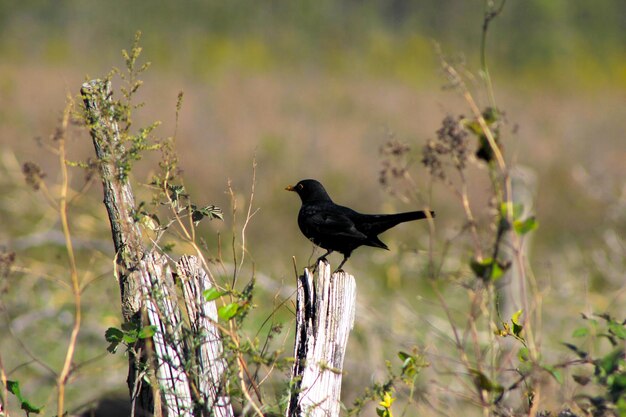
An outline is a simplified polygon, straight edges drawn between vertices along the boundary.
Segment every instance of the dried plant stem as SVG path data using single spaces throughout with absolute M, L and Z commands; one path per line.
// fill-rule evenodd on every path
M 59 149 L 60 166 L 62 175 L 61 194 L 59 204 L 59 213 L 69 262 L 72 293 L 74 298 L 74 321 L 66 354 L 63 366 L 57 380 L 58 389 L 57 408 L 57 415 L 61 416 L 64 415 L 65 390 L 67 382 L 71 372 L 71 367 L 81 323 L 81 293 L 75 257 L 69 228 L 68 209 L 67 203 L 69 184 L 69 178 L 66 160 L 66 153 L 65 144 L 66 140 L 65 133 L 67 129 L 69 120 L 70 110 L 73 104 L 70 96 L 63 114 L 62 127 L 63 135 L 58 139 Z
M 230 332 L 229 332 L 233 342 L 237 350 L 237 356 L 238 378 L 242 392 L 248 403 L 259 417 L 264 417 L 263 413 L 253 400 L 247 387 L 245 381 L 245 377 L 247 366 L 244 358 L 240 351 L 240 341 L 233 323 L 229 321 Z M 260 393 L 254 382 L 250 379 L 256 392 L 260 402 L 261 400 Z
M 465 212 L 468 222 L 468 226 L 470 229 L 474 243 L 476 255 L 479 260 L 482 260 L 483 256 L 480 241 L 478 234 L 477 225 L 470 205 L 468 192 L 467 191 L 467 182 L 463 172 L 459 170 L 461 176 L 462 182 L 462 189 L 459 193 L 462 203 L 463 208 Z
M 541 315 L 536 313 L 541 311 L 541 296 L 533 273 L 527 268 L 525 256 L 523 256 L 522 243 L 519 236 L 515 236 L 514 246 L 514 250 L 516 262 L 515 263 L 520 276 L 526 278 L 519 281 L 522 302 L 524 303 L 524 310 L 527 315 L 527 319 L 524 324 L 528 350 L 531 360 L 539 360 L 539 355 L 537 342 L 535 338 L 534 325 L 539 323 Z M 527 278 L 530 285 L 530 291 L 532 292 L 535 305 L 530 306 L 528 300 L 528 293 L 526 283 Z M 532 314 L 536 321 L 530 320 Z
M 258 209 L 253 212 L 252 209 L 254 199 L 256 180 L 256 159 L 253 159 L 252 183 L 251 187 L 250 196 L 248 207 L 245 220 L 241 230 L 241 257 L 239 265 L 239 271 L 242 268 L 246 252 L 247 252 L 246 245 L 246 230 L 249 223 L 251 219 L 256 213 Z
M 467 370 L 472 368 L 472 367 L 464 347 L 460 336 L 459 335 L 459 331 L 454 323 L 450 307 L 448 305 L 444 297 L 439 290 L 439 288 L 433 280 L 432 287 L 436 296 L 446 315 L 452 331 L 453 333 L 455 345 L 460 356 L 461 361 Z
M 493 134 L 471 94 L 463 82 L 461 81 L 461 87 L 463 96 L 470 108 L 474 116 L 478 122 L 493 152 L 500 171 L 503 176 L 503 180 L 505 185 L 505 195 L 503 199 L 507 206 L 507 215 L 509 223 L 512 223 L 513 209 L 512 190 L 512 186 L 508 169 L 501 150 L 497 143 Z M 460 78 L 453 67 L 447 65 L 447 71 L 453 71 L 460 80 Z
M 8 394 L 7 383 L 7 378 L 2 359 L 2 355 L 0 355 L 0 385 L 1 383 L 0 392 L 0 415 L 5 412 L 3 408 L 7 401 Z
M 496 107 L 496 102 L 486 56 L 486 49 L 487 35 L 490 23 L 495 18 L 501 13 L 507 0 L 501 0 L 500 5 L 496 8 L 494 8 L 492 0 L 485 0 L 485 11 L 482 29 L 481 40 L 481 48 L 480 53 L 481 63 L 481 67 L 486 85 L 491 107 Z

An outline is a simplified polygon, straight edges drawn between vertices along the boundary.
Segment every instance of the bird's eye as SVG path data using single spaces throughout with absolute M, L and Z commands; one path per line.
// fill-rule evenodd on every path
M 302 189 L 305 187 L 301 184 L 298 184 L 297 187 L 298 189 Z

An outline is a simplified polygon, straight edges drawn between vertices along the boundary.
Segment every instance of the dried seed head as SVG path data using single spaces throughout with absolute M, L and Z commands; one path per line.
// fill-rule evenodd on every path
M 390 135 L 389 139 L 379 148 L 379 154 L 383 157 L 382 164 L 382 168 L 379 173 L 379 182 L 383 187 L 388 187 L 392 181 L 402 178 L 406 175 L 408 163 L 406 157 L 410 151 L 410 147 L 407 143 L 399 141 Z
M 8 285 L 3 286 L 4 279 L 8 277 L 11 271 L 12 267 L 15 262 L 16 256 L 16 252 L 8 252 L 3 249 L 0 249 L 0 294 L 6 291 Z
M 46 175 L 40 167 L 36 163 L 32 162 L 27 162 L 23 164 L 22 171 L 25 177 L 26 183 L 30 186 L 35 190 L 39 190 L 41 184 Z
M 468 155 L 468 132 L 461 122 L 462 116 L 456 119 L 448 115 L 443 119 L 441 127 L 436 131 L 436 139 L 428 141 L 423 150 L 423 154 L 422 163 L 428 168 L 433 176 L 442 179 L 446 177 L 444 169 L 444 157 L 450 158 L 453 166 L 458 170 L 463 170 L 466 164 Z

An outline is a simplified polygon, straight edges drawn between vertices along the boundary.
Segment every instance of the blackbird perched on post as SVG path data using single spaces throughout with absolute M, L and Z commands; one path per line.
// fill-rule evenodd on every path
M 417 211 L 392 214 L 361 214 L 347 207 L 341 206 L 334 203 L 320 182 L 312 179 L 306 179 L 299 182 L 294 186 L 287 186 L 286 190 L 296 192 L 303 202 L 298 215 L 298 224 L 302 233 L 315 244 L 328 251 L 318 259 L 316 264 L 333 251 L 342 253 L 344 258 L 337 270 L 341 269 L 354 250 L 362 245 L 387 249 L 389 248 L 378 238 L 379 234 L 401 223 L 435 216 L 434 212 Z

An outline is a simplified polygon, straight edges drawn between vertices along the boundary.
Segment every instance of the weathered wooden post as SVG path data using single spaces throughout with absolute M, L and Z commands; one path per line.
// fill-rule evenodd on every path
M 331 275 L 329 263 L 319 262 L 317 280 L 306 268 L 303 276 L 299 276 L 297 289 L 296 336 L 294 350 L 295 362 L 292 370 L 290 399 L 286 417 L 315 416 L 332 417 L 339 416 L 340 408 L 340 399 L 343 365 L 349 333 L 353 326 L 355 314 L 356 292 L 356 285 L 354 277 L 344 272 L 338 272 Z
M 194 365 L 196 389 L 200 397 L 195 402 L 200 404 L 202 410 L 207 411 L 209 416 L 216 417 L 233 417 L 233 412 L 230 399 L 226 394 L 225 377 L 226 369 L 221 338 L 217 327 L 218 313 L 215 302 L 205 302 L 203 292 L 213 287 L 207 275 L 196 256 L 183 256 L 177 263 L 178 278 L 182 284 L 184 303 L 194 340 L 195 350 L 189 353 Z
M 129 372 L 127 381 L 131 394 L 133 415 L 206 416 L 231 417 L 233 413 L 229 399 L 223 394 L 225 363 L 222 356 L 222 344 L 216 327 L 217 313 L 215 306 L 206 305 L 201 292 L 211 287 L 210 283 L 195 257 L 184 257 L 177 266 L 183 289 L 183 303 L 187 308 L 191 341 L 183 336 L 181 329 L 183 322 L 173 276 L 167 261 L 156 249 L 148 250 L 143 243 L 142 232 L 136 220 L 136 210 L 132 188 L 122 168 L 124 149 L 115 115 L 110 81 L 93 80 L 83 84 L 81 91 L 86 110 L 89 127 L 98 160 L 104 193 L 104 201 L 109 217 L 115 250 L 116 274 L 120 288 L 123 320 L 137 330 L 152 326 L 156 331 L 151 338 L 139 338 L 129 351 Z

